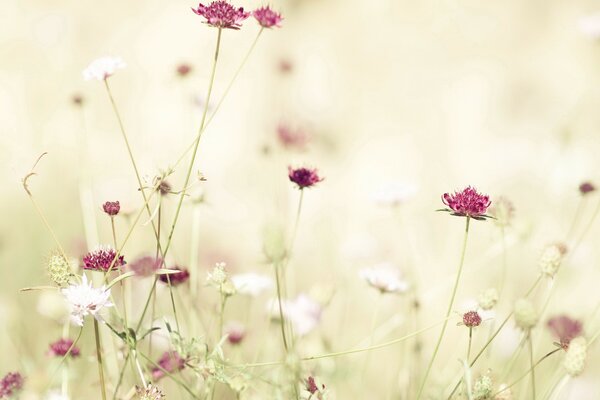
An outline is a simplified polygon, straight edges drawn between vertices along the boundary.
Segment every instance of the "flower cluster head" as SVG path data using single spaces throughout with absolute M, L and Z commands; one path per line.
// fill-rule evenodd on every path
M 194 13 L 203 17 L 206 19 L 205 23 L 210 26 L 222 29 L 232 29 L 236 30 L 240 29 L 242 22 L 250 16 L 250 12 L 245 12 L 243 7 L 236 8 L 227 1 L 221 0 L 211 2 L 205 7 L 201 2 L 196 9 L 192 8 Z
M 136 386 L 136 400 L 160 400 L 166 397 L 159 387 L 152 384 L 148 384 L 146 388 L 142 387 Z
M 398 269 L 387 263 L 381 264 L 373 267 L 362 269 L 359 274 L 369 285 L 383 293 L 402 293 L 407 291 L 409 286 L 407 282 L 401 279 L 400 271 Z
M 151 370 L 152 378 L 156 381 L 160 379 L 166 375 L 165 371 L 169 373 L 173 373 L 177 371 L 182 370 L 185 366 L 185 360 L 178 352 L 173 350 L 165 352 L 157 362 L 158 365 L 153 367 Z
M 119 201 L 113 201 L 115 202 L 108 201 L 103 204 L 103 209 L 106 214 L 112 217 L 117 215 L 119 213 L 120 209 L 120 205 Z
M 539 316 L 533 304 L 527 299 L 523 298 L 516 301 L 514 308 L 514 314 L 517 326 L 525 331 L 527 331 L 534 327 L 537 324 Z
M 282 146 L 289 149 L 294 148 L 300 150 L 305 149 L 307 144 L 309 140 L 309 136 L 304 130 L 300 128 L 294 129 L 287 125 L 282 123 L 278 125 L 276 131 L 278 140 Z
M 231 281 L 237 293 L 252 297 L 256 297 L 264 292 L 273 288 L 274 286 L 273 280 L 268 276 L 251 272 L 249 273 L 238 274 L 231 276 Z
M 161 267 L 162 263 L 162 259 L 151 256 L 143 256 L 139 258 L 128 264 L 129 269 L 130 269 L 137 275 L 135 276 L 146 277 L 153 276 L 157 270 Z
M 93 61 L 83 72 L 83 76 L 85 80 L 91 80 L 93 79 L 101 81 L 105 80 L 111 76 L 115 73 L 117 69 L 121 69 L 126 67 L 126 63 L 119 57 L 103 57 Z
M 568 349 L 570 342 L 575 338 L 583 334 L 583 327 L 580 321 L 572 319 L 565 315 L 561 315 L 551 318 L 547 323 L 547 327 L 559 341 L 559 345 L 564 349 Z
M 475 189 L 470 186 L 454 194 L 446 193 L 442 196 L 442 202 L 450 208 L 439 210 L 448 212 L 455 216 L 465 216 L 479 220 L 483 220 L 491 217 L 485 213 L 491 204 L 489 196 L 480 193 Z
M 587 355 L 587 341 L 584 336 L 579 336 L 571 341 L 563 362 L 563 365 L 567 371 L 570 376 L 575 377 L 581 374 L 584 368 Z
M 169 281 L 172 286 L 177 286 L 182 284 L 188 281 L 190 276 L 188 269 L 183 268 L 178 266 L 174 266 L 168 269 L 179 271 L 175 273 L 165 274 L 159 275 L 159 280 L 164 283 L 169 284 Z
M 69 353 L 70 358 L 75 358 L 80 356 L 80 349 L 76 346 L 73 345 L 73 340 L 69 339 L 62 338 L 50 344 L 49 347 L 48 354 L 55 357 L 64 357 Z
M 579 187 L 579 191 L 581 195 L 586 195 L 596 190 L 596 187 L 590 182 L 582 182 Z
M 320 177 L 318 173 L 317 169 L 305 168 L 307 167 L 292 168 L 291 165 L 288 169 L 288 174 L 289 180 L 297 185 L 299 189 L 309 188 L 322 181 L 324 178 Z
M 477 311 L 469 311 L 465 313 L 464 313 L 462 317 L 463 324 L 469 328 L 473 328 L 479 326 L 483 320 Z
M 325 399 L 326 392 L 326 388 L 324 384 L 319 384 L 313 376 L 309 376 L 304 382 L 304 388 L 309 394 L 310 392 L 311 397 L 316 399 L 321 400 Z
M 71 267 L 69 263 L 62 254 L 58 253 L 54 253 L 49 257 L 47 265 L 47 271 L 50 278 L 56 285 L 62 286 L 68 284 L 70 279 L 72 275 Z
M 184 77 L 188 76 L 191 72 L 192 71 L 192 67 L 189 64 L 183 63 L 179 65 L 178 65 L 176 69 L 177 75 L 183 78 Z
M 229 278 L 229 276 L 225 268 L 227 263 L 221 262 L 215 264 L 215 266 L 212 271 L 207 274 L 207 278 L 206 283 L 210 286 L 212 286 L 225 296 L 231 296 L 237 292 L 235 286 Z
M 110 297 L 110 290 L 105 287 L 98 288 L 94 288 L 91 282 L 88 282 L 87 278 L 84 273 L 81 284 L 73 284 L 61 290 L 70 308 L 72 322 L 82 327 L 85 316 L 91 315 L 98 320 L 102 320 L 100 313 L 103 308 L 113 306 L 109 299 Z
M 558 270 L 567 252 L 567 247 L 562 243 L 557 243 L 546 246 L 544 249 L 539 260 L 539 265 L 542 272 L 546 275 L 550 277 L 554 277 Z
M 475 382 L 473 386 L 473 400 L 485 400 L 490 399 L 493 392 L 493 381 L 489 375 L 483 375 L 478 378 Z
M 16 372 L 10 372 L 0 380 L 0 398 L 2 399 L 9 398 L 14 395 L 22 389 L 24 383 L 24 379 L 20 373 Z
M 260 7 L 252 12 L 253 17 L 257 20 L 261 27 L 265 28 L 280 27 L 280 24 L 283 19 L 280 13 L 278 13 L 273 10 L 268 6 L 264 7 Z
M 246 335 L 246 331 L 245 327 L 241 323 L 234 321 L 228 323 L 225 330 L 227 335 L 227 339 L 230 344 L 235 345 L 241 343 Z
M 480 308 L 486 311 L 490 310 L 494 308 L 498 301 L 499 296 L 498 291 L 494 288 L 488 288 L 479 295 L 478 302 Z
M 121 267 L 126 264 L 123 254 L 117 258 L 117 252 L 110 246 L 101 246 L 86 254 L 83 258 L 83 269 L 86 270 L 101 271 L 106 272 L 110 269 L 113 270 L 117 270 Z
M 494 205 L 490 207 L 490 215 L 495 218 L 494 222 L 500 227 L 505 227 L 510 225 L 514 217 L 514 213 L 515 209 L 513 203 L 505 197 L 500 197 L 493 201 Z
M 305 294 L 300 294 L 295 299 L 282 301 L 282 310 L 285 319 L 290 321 L 296 334 L 300 336 L 305 336 L 316 328 L 320 324 L 322 313 L 322 306 L 310 297 Z M 279 317 L 278 309 L 276 301 L 275 301 L 270 304 L 270 310 L 273 316 L 277 318 Z

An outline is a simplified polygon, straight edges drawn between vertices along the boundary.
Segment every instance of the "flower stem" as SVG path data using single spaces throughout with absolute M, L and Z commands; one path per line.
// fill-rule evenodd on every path
M 473 328 L 471 327 L 469 327 L 469 335 L 468 344 L 466 361 L 468 362 L 470 358 L 471 348 L 472 342 L 472 338 Z
M 286 335 L 285 328 L 285 321 L 282 304 L 281 293 L 281 285 L 280 272 L 281 264 L 275 264 L 274 266 L 277 291 L 278 307 L 279 311 L 281 332 L 283 342 L 286 353 L 290 352 L 289 351 Z
M 466 216 L 466 220 L 464 236 L 460 260 L 457 274 L 449 304 L 447 309 L 446 316 L 444 323 L 431 359 L 428 365 L 417 395 L 417 400 L 421 398 L 422 394 L 430 372 L 435 360 L 441 344 L 447 325 L 448 319 L 451 313 L 461 275 L 464 263 L 470 222 L 470 217 Z
M 531 332 L 528 333 L 529 350 L 529 354 L 530 368 L 531 373 L 532 395 L 532 400 L 536 400 L 536 388 L 535 375 L 535 371 L 534 369 L 535 367 L 533 359 L 533 342 Z
M 94 318 L 94 327 L 95 339 L 97 359 L 101 391 L 102 396 L 102 400 L 106 400 L 106 394 L 104 374 L 103 364 L 102 357 L 102 350 L 100 340 L 100 334 L 98 325 L 98 321 Z

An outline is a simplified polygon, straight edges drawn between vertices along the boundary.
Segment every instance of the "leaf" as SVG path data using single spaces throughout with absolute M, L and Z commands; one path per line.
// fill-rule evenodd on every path
M 60 288 L 53 286 L 36 286 L 34 287 L 29 287 L 23 288 L 18 291 L 23 292 L 32 291 L 43 290 L 52 290 L 50 289 L 56 290 Z
M 162 329 L 159 327 L 153 327 L 147 331 L 141 336 L 139 340 L 143 340 L 144 338 L 153 332 Z
M 136 274 L 133 272 L 127 272 L 129 273 L 122 274 L 117 277 L 110 282 L 107 286 L 107 289 L 109 289 L 113 287 L 118 282 L 133 276 Z

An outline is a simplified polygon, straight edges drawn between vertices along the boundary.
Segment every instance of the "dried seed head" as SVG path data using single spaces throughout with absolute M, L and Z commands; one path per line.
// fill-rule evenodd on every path
M 575 377 L 581 374 L 584 368 L 587 355 L 587 340 L 582 336 L 572 339 L 571 341 L 563 362 L 563 365 L 567 371 L 570 376 Z
M 514 314 L 517 326 L 524 330 L 529 330 L 537 324 L 539 316 L 535 308 L 531 302 L 527 299 L 518 299 L 515 304 L 514 309 Z
M 69 280 L 72 275 L 71 267 L 68 261 L 59 253 L 55 253 L 50 256 L 48 260 L 47 267 L 48 274 L 51 280 L 56 284 L 60 286 L 63 286 L 69 283 Z
M 484 310 L 489 310 L 495 307 L 498 301 L 499 296 L 498 291 L 494 288 L 488 288 L 482 292 L 479 296 L 478 301 L 480 307 Z
M 485 400 L 490 399 L 493 391 L 493 382 L 491 378 L 487 375 L 482 375 L 475 383 L 473 387 L 473 400 Z
M 545 247 L 542 253 L 538 263 L 542 272 L 546 275 L 550 277 L 554 277 L 558 270 L 562 262 L 567 251 L 566 245 L 559 243 L 555 243 Z
M 165 398 L 165 396 L 159 387 L 152 384 L 148 384 L 146 388 L 142 387 L 136 386 L 136 395 L 138 400 L 161 400 Z

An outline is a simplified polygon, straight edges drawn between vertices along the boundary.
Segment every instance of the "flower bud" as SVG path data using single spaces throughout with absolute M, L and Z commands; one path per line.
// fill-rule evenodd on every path
M 547 246 L 544 250 L 539 260 L 539 265 L 542 272 L 543 273 L 550 277 L 554 277 L 560 266 L 565 254 L 567 250 L 565 245 L 558 243 Z

